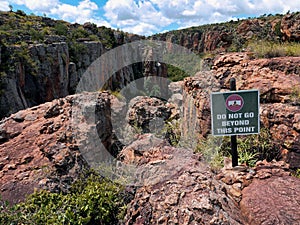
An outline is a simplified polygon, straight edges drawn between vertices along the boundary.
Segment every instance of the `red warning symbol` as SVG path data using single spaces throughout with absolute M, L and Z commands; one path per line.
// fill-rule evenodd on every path
M 242 109 L 244 104 L 244 100 L 243 99 L 240 95 L 236 94 L 231 94 L 233 95 L 228 96 L 226 100 L 226 107 L 229 111 L 234 112 L 236 112 Z

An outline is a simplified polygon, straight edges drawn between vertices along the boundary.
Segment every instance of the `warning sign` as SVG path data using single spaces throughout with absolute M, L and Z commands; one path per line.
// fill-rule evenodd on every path
M 222 136 L 255 134 L 259 133 L 260 128 L 259 125 L 260 118 L 259 117 L 259 90 L 247 90 L 245 91 L 224 92 L 212 93 L 211 96 L 211 102 L 212 134 L 216 136 Z

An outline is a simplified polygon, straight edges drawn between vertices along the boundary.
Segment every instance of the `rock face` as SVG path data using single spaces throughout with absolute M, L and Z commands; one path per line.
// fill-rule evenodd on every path
M 40 189 L 46 189 L 54 192 L 67 191 L 73 181 L 77 179 L 84 169 L 88 168 L 87 159 L 83 158 L 82 154 L 79 150 L 83 145 L 87 145 L 89 140 L 83 136 L 80 140 L 75 134 L 90 129 L 89 123 L 95 125 L 95 121 L 89 121 L 89 114 L 83 115 L 77 119 L 88 125 L 75 128 L 71 124 L 74 108 L 79 99 L 82 100 L 82 96 L 75 95 L 60 99 L 18 112 L 5 119 L 0 122 L 0 175 L 1 179 L 0 182 L 1 194 L 4 200 L 8 200 L 12 202 L 17 202 L 23 200 L 26 195 L 32 193 L 35 188 Z M 110 98 L 107 92 L 102 92 L 98 97 L 90 94 L 85 95 L 86 101 L 83 110 L 86 113 L 92 106 L 96 111 L 95 117 L 96 121 L 96 126 L 101 127 L 98 132 L 98 136 L 105 147 L 109 149 L 111 142 L 111 126 L 109 118 L 110 114 Z
M 298 116 L 300 110 L 298 93 L 300 89 L 299 63 L 300 57 L 291 57 L 268 59 L 262 59 L 250 60 L 248 53 L 233 53 L 222 55 L 214 61 L 213 69 L 209 72 L 200 73 L 194 77 L 186 78 L 184 82 L 184 101 L 183 105 L 184 107 L 183 124 L 188 124 L 183 129 L 185 137 L 189 130 L 194 134 L 194 130 L 199 131 L 201 135 L 205 137 L 210 131 L 210 110 L 209 95 L 210 91 L 229 91 L 229 82 L 231 78 L 236 78 L 237 90 L 258 89 L 260 93 L 260 97 L 261 109 L 260 107 L 262 127 L 268 128 L 272 135 L 272 139 L 280 145 L 283 158 L 289 162 L 291 167 L 300 167 L 299 154 L 299 141 L 300 135 L 298 127 L 300 122 Z
M 284 38 L 290 41 L 298 41 L 300 40 L 300 36 L 299 21 L 300 15 L 298 14 L 288 14 L 284 16 L 281 22 L 281 31 L 283 32 L 284 36 Z
M 13 47 L 0 50 L 3 57 L 1 63 L 4 67 L 8 66 L 12 68 L 1 76 L 1 84 L 3 89 L 0 96 L 0 117 L 7 116 L 20 110 L 30 107 L 75 93 L 77 85 L 82 75 L 94 61 L 107 51 L 100 42 L 87 41 L 80 44 L 84 50 L 77 54 L 75 59 L 70 57 L 70 50 L 67 43 L 63 42 L 46 44 L 32 44 L 27 48 L 17 47 Z M 121 88 L 134 79 L 134 75 L 136 68 L 128 66 L 117 72 L 107 84 L 112 88 Z M 14 54 L 19 54 L 21 58 L 7 57 Z M 77 61 L 72 63 L 72 59 Z M 23 57 L 29 57 L 24 59 Z M 119 84 L 114 86 L 113 84 Z

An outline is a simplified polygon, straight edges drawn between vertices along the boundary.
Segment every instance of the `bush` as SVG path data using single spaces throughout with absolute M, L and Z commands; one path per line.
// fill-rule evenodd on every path
M 292 172 L 292 176 L 299 178 L 300 178 L 300 168 L 297 169 L 293 171 Z
M 223 167 L 224 165 L 223 160 L 224 162 L 224 157 L 230 157 L 230 145 L 229 138 L 227 137 L 220 137 L 208 136 L 207 138 L 200 141 L 197 146 L 195 152 L 201 152 L 203 156 L 203 158 L 210 164 L 212 171 L 216 171 Z
M 275 159 L 279 159 L 280 155 L 279 147 L 274 143 L 272 142 L 272 138 L 270 133 L 268 129 L 262 128 L 259 135 L 255 135 L 239 136 L 237 140 L 238 146 L 239 164 L 246 164 L 251 167 L 253 167 L 257 161 L 266 159 L 268 161 Z M 208 138 L 200 141 L 196 149 L 196 152 L 201 152 L 205 160 L 209 162 L 213 170 L 217 170 L 224 166 L 223 162 L 225 157 L 231 157 L 230 138 L 228 137 L 217 137 L 209 136 Z
M 68 32 L 68 28 L 65 24 L 61 22 L 57 22 L 57 23 L 54 28 L 55 34 L 60 35 L 67 36 Z
M 167 67 L 168 74 L 168 78 L 174 82 L 183 80 L 184 78 L 189 76 L 186 72 L 172 65 L 168 64 Z
M 69 193 L 65 194 L 59 193 L 53 193 L 43 190 L 30 195 L 26 201 L 9 208 L 7 204 L 2 204 L 0 216 L 0 224 L 28 224 L 33 225 L 46 224 L 44 225 L 61 224 L 91 225 L 98 224 L 118 224 L 118 222 L 124 215 L 126 209 L 126 205 L 122 195 L 123 187 L 105 179 L 101 178 L 98 175 L 92 174 L 86 179 L 82 179 L 74 184 Z

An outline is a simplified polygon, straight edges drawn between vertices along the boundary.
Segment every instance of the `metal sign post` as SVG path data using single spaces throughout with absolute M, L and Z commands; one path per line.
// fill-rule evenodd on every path
M 225 92 L 211 93 L 211 115 L 212 131 L 212 135 L 217 136 L 231 136 L 231 142 L 232 164 L 233 167 L 238 165 L 237 140 L 237 135 L 259 134 L 260 129 L 259 106 L 259 90 L 246 90 L 236 91 L 236 83 L 234 77 L 230 81 L 230 92 Z
M 237 142 L 237 137 L 236 135 L 232 135 L 231 138 L 231 147 L 232 163 L 232 167 L 238 166 L 238 159 Z M 230 81 L 230 91 L 236 91 L 236 82 L 235 78 L 231 78 Z M 237 105 L 238 97 L 236 101 L 233 97 L 232 99 L 234 99 L 230 101 L 233 101 L 232 107 L 236 105 L 235 104 Z M 231 100 L 229 98 L 228 102 Z M 225 104 L 229 105 L 229 103 L 227 103 Z M 239 105 L 241 105 L 240 103 Z

